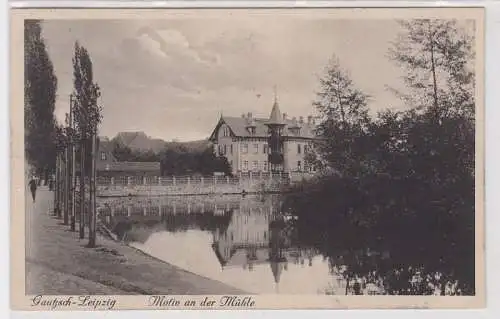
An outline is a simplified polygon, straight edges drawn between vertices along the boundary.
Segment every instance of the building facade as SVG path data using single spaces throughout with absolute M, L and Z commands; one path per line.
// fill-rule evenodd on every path
M 210 141 L 214 144 L 214 150 L 217 156 L 225 156 L 232 167 L 233 173 L 244 172 L 308 172 L 312 169 L 305 164 L 305 155 L 315 138 L 314 130 L 315 124 L 312 116 L 308 116 L 306 121 L 303 117 L 288 119 L 286 113 L 281 113 L 277 99 L 275 99 L 269 118 L 256 118 L 250 113 L 244 114 L 240 117 L 233 117 L 221 116 L 210 137 Z
M 125 162 L 119 161 L 114 157 L 112 144 L 106 137 L 101 137 L 99 140 L 96 162 L 97 177 L 109 177 L 132 176 L 161 176 L 160 162 Z

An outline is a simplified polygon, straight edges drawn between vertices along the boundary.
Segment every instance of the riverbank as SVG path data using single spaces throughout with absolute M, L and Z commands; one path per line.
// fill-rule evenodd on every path
M 26 294 L 109 294 L 127 295 L 142 294 L 245 294 L 245 292 L 221 283 L 189 272 L 155 258 L 137 249 L 130 247 L 105 236 L 99 235 L 96 248 L 86 248 L 87 239 L 82 240 L 78 239 L 78 232 L 71 232 L 68 226 L 62 225 L 61 220 L 53 218 L 50 214 L 52 203 L 52 193 L 42 188 L 39 192 L 36 203 L 32 203 L 28 198 L 26 202 Z

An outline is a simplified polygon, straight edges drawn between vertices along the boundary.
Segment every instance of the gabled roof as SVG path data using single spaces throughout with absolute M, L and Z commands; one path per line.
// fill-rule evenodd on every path
M 219 129 L 222 124 L 226 124 L 230 129 L 232 136 L 237 137 L 268 137 L 268 128 L 266 125 L 270 120 L 263 118 L 252 118 L 253 122 L 255 125 L 255 134 L 251 134 L 247 127 L 249 126 L 249 122 L 247 118 L 239 117 L 232 117 L 222 116 L 211 135 L 209 140 L 215 140 Z M 315 125 L 306 123 L 296 123 L 292 120 L 287 119 L 282 121 L 284 125 L 283 136 L 311 138 L 315 138 Z M 294 126 L 300 127 L 300 134 L 298 135 L 293 134 L 288 128 L 292 128 Z
M 114 163 L 115 162 L 117 161 L 113 154 L 113 146 L 111 142 L 109 140 L 102 138 L 99 142 L 99 151 L 101 152 L 105 152 L 107 153 L 107 157 L 108 155 Z

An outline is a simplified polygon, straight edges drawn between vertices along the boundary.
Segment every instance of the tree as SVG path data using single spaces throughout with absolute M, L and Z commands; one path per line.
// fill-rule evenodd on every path
M 401 92 L 394 90 L 406 103 L 415 108 L 431 110 L 435 120 L 439 121 L 444 117 L 456 115 L 464 116 L 469 119 L 473 119 L 475 114 L 474 87 L 474 54 L 472 50 L 474 43 L 474 37 L 468 33 L 465 27 L 460 25 L 454 20 L 417 19 L 398 21 L 403 30 L 389 52 L 389 57 L 398 63 L 406 72 L 404 79 L 409 92 Z
M 90 177 L 90 197 L 91 201 L 90 205 L 89 222 L 89 247 L 95 247 L 95 220 L 96 216 L 95 197 L 95 154 L 98 125 L 100 124 L 102 117 L 102 106 L 98 103 L 101 93 L 98 84 L 94 82 L 93 75 L 92 61 L 87 50 L 76 42 L 74 49 L 75 51 L 73 61 L 74 89 L 75 105 L 74 104 L 76 130 L 80 141 L 80 238 L 84 238 L 83 230 L 85 211 L 85 176 L 87 171 L 88 161 L 87 163 L 88 154 L 92 153 L 92 167 Z M 88 148 L 90 140 L 93 146 L 90 153 Z
M 359 161 L 355 161 L 356 152 L 361 151 L 353 147 L 355 140 L 362 137 L 365 129 L 369 121 L 367 103 L 368 96 L 355 87 L 347 72 L 341 68 L 338 60 L 334 56 L 330 62 L 326 69 L 325 74 L 320 80 L 320 89 L 317 93 L 317 98 L 313 103 L 320 115 L 320 122 L 315 130 L 319 140 L 312 149 L 317 151 L 319 155 L 315 157 L 311 154 L 306 158 L 313 162 L 307 164 L 317 166 L 320 162 L 326 162 L 328 166 L 344 174 L 355 174 L 355 171 L 360 168 Z
M 57 79 L 54 73 L 53 65 L 48 54 L 42 34 L 40 22 L 36 20 L 25 20 L 24 39 L 25 63 L 24 79 L 25 83 L 25 104 L 24 108 L 25 122 L 25 150 L 28 163 L 34 167 L 39 174 L 44 174 L 46 180 L 49 173 L 55 170 L 56 147 L 54 141 L 55 133 L 56 135 L 54 114 L 57 85 Z
M 117 161 L 134 161 L 134 156 L 131 149 L 129 147 L 122 145 L 122 143 L 118 141 L 114 140 L 112 142 L 112 153 L 114 157 L 115 157 Z
M 205 175 L 209 175 L 215 172 L 221 172 L 231 176 L 231 167 L 226 157 L 222 156 L 217 157 L 214 152 L 213 146 L 208 146 L 203 149 L 190 149 L 181 144 L 173 144 L 173 145 L 164 150 L 160 155 L 161 171 L 162 175 L 178 175 L 195 173 Z
M 380 113 L 373 119 L 354 121 L 348 127 L 342 117 L 343 109 L 333 108 L 333 120 L 328 117 L 329 108 L 319 108 L 324 117 L 320 132 L 323 139 L 319 153 L 328 165 L 338 169 L 340 174 L 324 176 L 293 187 L 287 197 L 287 207 L 292 207 L 299 216 L 297 225 L 299 236 L 305 243 L 313 245 L 329 258 L 332 268 L 343 268 L 340 272 L 348 282 L 355 278 L 382 285 L 387 294 L 432 294 L 437 287 L 442 294 L 474 295 L 475 283 L 474 219 L 475 214 L 474 169 L 475 163 L 474 74 L 465 58 L 469 56 L 472 38 L 463 36 L 453 21 L 418 20 L 402 22 L 406 31 L 391 50 L 392 57 L 406 69 L 407 92 L 398 93 L 411 109 L 402 112 L 386 111 Z M 349 149 L 347 158 L 342 148 Z
M 63 184 L 62 167 L 63 153 L 68 141 L 66 133 L 67 133 L 62 126 L 56 123 L 54 128 L 53 141 L 55 148 L 55 178 L 56 176 L 55 184 L 54 203 L 55 201 L 54 209 L 54 213 L 57 217 L 62 218 L 63 200 Z

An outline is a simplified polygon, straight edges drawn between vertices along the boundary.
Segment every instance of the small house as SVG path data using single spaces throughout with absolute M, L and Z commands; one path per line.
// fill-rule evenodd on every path
M 101 138 L 99 144 L 97 158 L 96 160 L 97 176 L 113 177 L 116 176 L 160 176 L 160 162 L 127 162 L 117 161 L 113 154 L 113 144 L 106 138 Z

